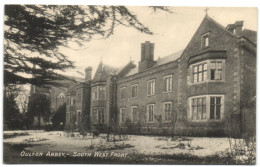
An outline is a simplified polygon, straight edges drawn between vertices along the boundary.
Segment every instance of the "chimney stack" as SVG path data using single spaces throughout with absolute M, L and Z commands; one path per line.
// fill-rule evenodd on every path
M 243 22 L 244 21 L 236 21 L 235 24 L 235 32 L 234 33 L 239 36 L 240 36 L 242 32 Z
M 231 24 L 227 25 L 226 29 L 231 32 L 238 36 L 240 36 L 242 32 L 243 22 L 244 21 L 237 21 L 233 24 Z
M 145 43 L 142 43 L 141 46 L 141 61 L 139 63 L 139 72 L 140 72 L 152 67 L 156 62 L 154 60 L 154 43 L 150 43 L 149 41 L 145 41 Z
M 92 79 L 92 67 L 88 66 L 90 67 L 85 68 L 85 81 L 88 81 Z
M 153 61 L 154 59 L 154 43 L 150 43 L 149 41 L 145 41 L 145 43 L 142 43 L 141 46 L 141 61 L 145 60 L 149 60 Z

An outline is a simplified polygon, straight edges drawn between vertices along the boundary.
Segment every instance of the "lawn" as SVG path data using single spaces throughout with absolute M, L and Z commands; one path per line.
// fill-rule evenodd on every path
M 131 164 L 135 163 L 146 164 L 230 164 L 243 163 L 240 161 L 235 161 L 235 159 L 225 154 L 230 147 L 230 138 L 224 138 L 192 137 L 176 137 L 172 139 L 170 137 L 148 136 L 127 135 L 117 136 L 110 135 L 111 142 L 107 142 L 107 138 L 106 134 L 102 134 L 94 138 L 91 133 L 84 137 L 76 133 L 68 133 L 60 131 L 44 132 L 46 131 L 22 131 L 24 132 L 4 131 L 4 162 L 9 163 L 93 163 L 91 164 L 100 163 L 120 163 Z M 13 136 L 11 137 L 5 137 L 6 136 Z M 14 133 L 17 135 L 12 135 Z

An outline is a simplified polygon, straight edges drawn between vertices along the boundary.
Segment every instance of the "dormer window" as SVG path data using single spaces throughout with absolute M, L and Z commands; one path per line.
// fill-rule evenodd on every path
M 202 46 L 202 48 L 206 48 L 209 47 L 209 33 L 205 33 L 207 34 L 202 35 L 201 41 L 202 40 L 201 42 Z

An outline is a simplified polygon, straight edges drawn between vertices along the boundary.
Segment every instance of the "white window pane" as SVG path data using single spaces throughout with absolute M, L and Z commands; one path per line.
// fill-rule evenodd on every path
M 202 65 L 199 65 L 199 71 L 202 71 Z
M 207 64 L 204 64 L 204 70 L 207 70 Z
M 199 73 L 199 82 L 202 81 L 202 73 Z
M 197 66 L 193 67 L 193 72 L 196 73 L 197 71 Z
M 198 82 L 197 81 L 197 74 L 195 74 L 193 75 L 194 83 Z
M 206 47 L 209 46 L 209 37 L 205 37 L 205 45 Z
M 222 70 L 216 70 L 215 73 L 215 80 L 221 80 L 221 78 Z
M 172 77 L 170 77 L 169 80 L 169 86 L 167 87 L 169 87 L 168 91 L 171 91 L 172 89 Z
M 216 65 L 217 70 L 218 69 L 222 69 L 222 62 L 217 62 Z
M 211 62 L 210 68 L 212 69 L 216 69 L 216 63 L 215 62 Z
M 207 80 L 207 71 L 204 71 L 203 76 L 204 81 Z

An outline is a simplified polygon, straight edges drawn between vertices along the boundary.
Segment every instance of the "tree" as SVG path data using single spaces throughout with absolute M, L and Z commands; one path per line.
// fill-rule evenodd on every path
M 59 130 L 63 130 L 61 126 L 61 122 L 63 126 L 64 125 L 66 120 L 66 103 L 63 104 L 63 105 L 59 107 L 57 111 L 54 115 L 52 119 L 52 121 L 54 129 Z
M 4 103 L 4 123 L 7 127 L 4 128 L 11 129 L 20 129 L 22 126 L 22 122 L 23 122 L 22 118 L 22 114 L 19 112 L 18 105 L 17 106 L 15 99 L 15 95 L 13 94 L 9 94 L 11 95 L 6 96 Z
M 71 6 L 37 5 L 5 5 L 5 17 L 4 48 L 4 84 L 20 84 L 29 83 L 35 85 L 53 85 L 58 84 L 54 81 L 62 78 L 58 71 L 63 71 L 68 68 L 73 67 L 73 62 L 69 60 L 67 56 L 61 53 L 58 49 L 62 46 L 67 48 L 69 43 L 74 42 L 80 45 L 84 42 L 94 39 L 98 39 L 107 38 L 113 34 L 116 27 L 120 25 L 122 26 L 131 27 L 141 32 L 148 34 L 153 34 L 148 28 L 139 21 L 137 16 L 132 13 L 127 7 L 121 6 Z M 166 7 L 152 7 L 154 11 L 160 10 L 169 11 Z
M 30 95 L 30 98 L 28 106 L 28 110 L 27 114 L 28 120 L 29 121 L 28 124 L 32 123 L 34 119 L 34 116 L 37 116 L 38 118 L 38 128 L 42 127 L 41 126 L 41 119 L 42 117 L 44 121 L 48 121 L 49 117 L 51 113 L 50 112 L 50 101 L 47 95 L 38 93 L 37 93 Z

